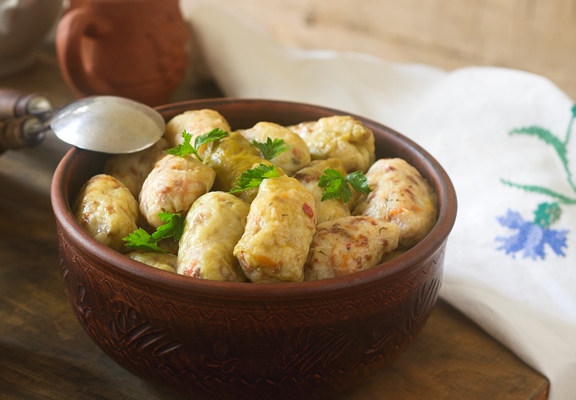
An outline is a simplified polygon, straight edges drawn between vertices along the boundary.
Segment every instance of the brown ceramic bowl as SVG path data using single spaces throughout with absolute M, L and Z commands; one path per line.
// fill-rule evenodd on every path
M 73 148 L 64 157 L 54 175 L 51 197 L 57 223 L 64 288 L 74 312 L 90 337 L 112 358 L 125 369 L 146 380 L 203 398 L 263 399 L 270 398 L 312 399 L 331 395 L 356 385 L 375 371 L 389 364 L 404 352 L 424 326 L 436 301 L 441 282 L 446 241 L 456 217 L 456 195 L 449 178 L 443 169 L 425 150 L 393 130 L 365 118 L 357 117 L 374 132 L 378 157 L 400 156 L 417 168 L 429 181 L 439 197 L 439 218 L 433 230 L 417 245 L 395 259 L 365 271 L 326 280 L 299 283 L 259 284 L 220 282 L 185 277 L 146 266 L 111 250 L 90 237 L 75 220 L 70 205 L 82 184 L 93 175 L 102 171 L 106 155 Z M 184 102 L 160 107 L 160 112 L 168 119 L 188 109 L 210 108 L 219 111 L 235 129 L 250 127 L 259 121 L 271 121 L 287 125 L 331 115 L 348 113 L 311 105 L 274 101 L 235 99 L 216 99 Z

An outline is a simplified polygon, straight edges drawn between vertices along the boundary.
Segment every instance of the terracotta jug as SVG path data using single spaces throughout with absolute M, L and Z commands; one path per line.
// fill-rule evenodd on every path
M 185 74 L 187 59 L 187 51 L 188 27 L 181 14 L 178 0 L 73 0 L 59 23 L 56 35 L 58 61 L 64 78 L 77 97 L 93 95 L 113 95 L 125 97 L 153 106 L 168 103 L 171 95 Z

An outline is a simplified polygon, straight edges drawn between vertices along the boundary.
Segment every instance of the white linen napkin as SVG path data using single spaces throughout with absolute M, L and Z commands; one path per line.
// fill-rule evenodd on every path
M 197 32 L 211 72 L 226 96 L 278 99 L 318 104 L 368 117 L 399 131 L 424 147 L 442 164 L 453 180 L 459 200 L 459 214 L 448 244 L 441 296 L 464 313 L 551 381 L 550 400 L 574 398 L 576 391 L 576 126 L 572 126 L 576 113 L 574 102 L 544 77 L 516 70 L 482 67 L 463 68 L 450 73 L 422 65 L 393 64 L 367 55 L 326 51 L 302 51 L 283 47 L 267 36 L 217 8 L 203 7 L 184 11 Z

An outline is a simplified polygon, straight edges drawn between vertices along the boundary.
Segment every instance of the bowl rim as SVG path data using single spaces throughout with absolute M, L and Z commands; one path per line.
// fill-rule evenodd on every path
M 191 278 L 147 266 L 107 247 L 92 237 L 77 223 L 68 201 L 69 195 L 65 183 L 73 161 L 80 153 L 90 151 L 72 147 L 63 157 L 55 170 L 51 186 L 51 200 L 55 218 L 69 241 L 83 249 L 115 271 L 149 285 L 162 287 L 173 291 L 196 296 L 225 299 L 289 301 L 326 297 L 331 294 L 362 290 L 375 286 L 392 275 L 409 272 L 412 266 L 426 262 L 446 242 L 455 222 L 457 211 L 457 199 L 454 187 L 447 173 L 434 157 L 415 142 L 387 126 L 361 116 L 332 108 L 305 103 L 279 100 L 235 98 L 215 98 L 183 101 L 156 107 L 163 115 L 172 113 L 176 110 L 181 110 L 183 106 L 209 108 L 217 105 L 244 104 L 248 106 L 264 102 L 281 106 L 302 106 L 336 115 L 349 115 L 370 126 L 376 127 L 403 142 L 434 171 L 435 182 L 430 182 L 435 189 L 439 205 L 437 222 L 428 235 L 408 251 L 391 260 L 364 271 L 318 281 L 250 284 L 238 282 L 225 282 Z

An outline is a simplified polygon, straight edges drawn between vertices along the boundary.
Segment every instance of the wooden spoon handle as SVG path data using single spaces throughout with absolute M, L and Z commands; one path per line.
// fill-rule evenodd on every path
M 32 147 L 40 143 L 45 138 L 45 131 L 38 129 L 42 124 L 40 120 L 32 116 L 23 116 L 18 118 L 11 118 L 0 120 L 0 154 L 6 150 L 14 150 L 27 147 Z
M 51 101 L 45 96 L 39 93 L 24 93 L 17 90 L 9 89 L 0 89 L 0 119 L 11 118 L 18 118 L 27 115 L 37 115 L 54 110 Z

